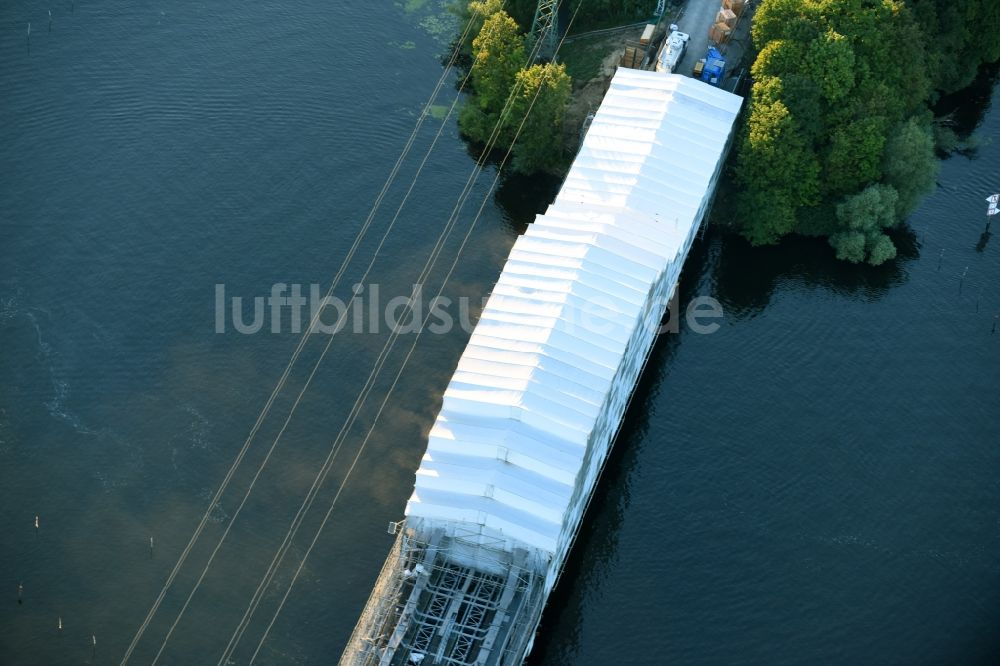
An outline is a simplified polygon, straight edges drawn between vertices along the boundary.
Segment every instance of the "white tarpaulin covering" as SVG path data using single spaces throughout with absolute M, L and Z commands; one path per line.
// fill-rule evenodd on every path
M 433 427 L 406 511 L 408 523 L 441 528 L 457 522 L 515 546 L 536 548 L 552 561 L 561 562 L 600 470 L 712 192 L 742 98 L 686 77 L 620 68 L 555 201 L 517 241 L 444 395 L 442 409 Z

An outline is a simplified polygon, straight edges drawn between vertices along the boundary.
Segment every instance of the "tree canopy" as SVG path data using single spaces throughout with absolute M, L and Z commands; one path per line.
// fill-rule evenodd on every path
M 970 81 L 980 63 L 1000 58 L 1000 32 L 986 27 L 1000 25 L 1000 4 L 989 0 L 762 0 L 752 27 L 753 42 L 758 52 L 751 71 L 754 82 L 749 105 L 749 118 L 740 141 L 737 159 L 743 234 L 755 244 L 773 243 L 791 232 L 827 235 L 841 259 L 879 264 L 896 255 L 891 239 L 883 232 L 909 215 L 934 184 L 937 170 L 929 104 L 935 90 L 951 90 Z
M 516 171 L 523 173 L 554 169 L 561 163 L 563 147 L 562 125 L 564 113 L 571 93 L 572 85 L 564 64 L 547 63 L 534 65 L 517 73 L 519 87 L 513 100 L 511 112 L 511 124 L 517 123 L 514 130 L 523 123 L 520 136 L 514 146 L 512 167 Z
M 866 260 L 874 266 L 896 256 L 896 251 L 891 239 L 883 233 L 883 229 L 894 226 L 897 222 L 897 205 L 899 196 L 895 188 L 889 185 L 874 184 L 857 194 L 846 198 L 836 209 L 836 215 L 842 229 L 830 236 L 830 244 L 835 248 L 838 258 L 856 263 Z
M 459 117 L 460 130 L 469 138 L 493 148 L 513 151 L 512 169 L 524 173 L 553 169 L 561 163 L 563 154 L 563 118 L 573 85 L 564 65 L 551 63 L 530 65 L 524 36 L 517 22 L 500 7 L 498 0 L 484 0 L 470 4 L 469 13 L 485 15 L 480 31 L 472 42 L 471 80 L 474 93 L 463 107 Z
M 980 63 L 993 62 L 1000 58 L 1000 4 L 993 0 L 907 0 L 907 5 L 911 7 L 917 23 L 926 37 L 925 45 L 928 51 L 928 68 L 937 88 L 944 92 L 952 92 L 971 84 Z
M 508 147 L 512 141 L 512 134 L 508 133 L 509 123 L 501 123 L 507 102 L 517 80 L 517 74 L 527 63 L 524 39 L 516 22 L 503 11 L 498 11 L 486 19 L 480 32 L 472 44 L 473 63 L 471 69 L 471 81 L 475 93 L 462 109 L 459 119 L 461 130 L 472 138 L 483 143 L 489 143 L 495 130 L 503 135 L 495 140 Z

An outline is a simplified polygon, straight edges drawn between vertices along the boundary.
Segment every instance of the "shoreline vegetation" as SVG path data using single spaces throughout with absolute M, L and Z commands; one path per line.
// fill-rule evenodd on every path
M 583 118 L 578 116 L 580 86 L 575 87 L 566 62 L 535 63 L 527 34 L 531 27 L 538 0 L 459 0 L 452 9 L 462 24 L 473 22 L 467 38 L 460 46 L 471 75 L 471 92 L 459 115 L 459 129 L 466 138 L 487 152 L 511 150 L 511 170 L 520 174 L 545 173 L 562 176 L 569 165 Z M 578 9 L 572 31 L 577 33 L 640 21 L 651 13 L 649 0 L 566 0 L 564 10 L 570 15 Z M 588 62 L 583 71 L 600 70 Z
M 525 174 L 556 169 L 563 160 L 562 128 L 564 115 L 570 96 L 572 83 L 564 65 L 554 63 L 532 64 L 531 50 L 521 27 L 511 16 L 501 9 L 502 0 L 475 0 L 468 5 L 468 11 L 475 21 L 469 35 L 475 35 L 468 47 L 471 58 L 470 72 L 473 91 L 462 107 L 458 120 L 459 127 L 463 135 L 490 151 L 511 149 L 511 168 L 516 172 Z
M 891 230 L 899 228 L 935 185 L 941 156 L 974 148 L 974 138 L 957 136 L 947 117 L 936 118 L 932 110 L 939 98 L 969 86 L 982 65 L 1000 60 L 1000 5 L 992 0 L 760 0 L 752 23 L 751 88 L 730 161 L 730 183 L 718 201 L 719 216 L 754 245 L 774 245 L 789 234 L 826 238 L 839 260 L 879 265 L 897 256 Z M 486 152 L 512 148 L 511 169 L 519 174 L 563 174 L 572 158 L 579 128 L 587 109 L 596 110 L 608 61 L 616 60 L 623 38 L 574 48 L 556 63 L 533 64 L 527 34 L 534 16 L 535 0 L 459 0 L 452 10 L 464 21 L 475 19 L 462 50 L 471 73 L 472 90 L 461 111 L 458 124 L 463 135 Z M 583 2 L 573 33 L 633 23 L 649 16 L 655 3 L 641 0 L 569 0 L 569 12 Z M 575 83 L 569 72 L 583 74 Z
M 737 194 L 732 202 L 740 232 L 754 245 L 774 244 L 789 234 L 826 237 L 840 260 L 877 265 L 896 257 L 896 248 L 886 231 L 899 226 L 935 186 L 940 154 L 960 148 L 960 140 L 943 119 L 935 119 L 931 109 L 938 96 L 970 86 L 980 66 L 1000 59 L 1000 33 L 990 27 L 1000 25 L 1000 5 L 990 0 L 761 0 L 751 30 L 757 55 L 751 69 L 753 82 L 747 120 L 737 144 L 736 165 Z

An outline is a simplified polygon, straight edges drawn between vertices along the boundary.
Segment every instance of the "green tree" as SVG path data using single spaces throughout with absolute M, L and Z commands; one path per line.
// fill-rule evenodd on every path
M 499 0 L 483 0 L 469 4 L 470 13 L 490 13 L 472 44 L 473 65 L 470 72 L 475 94 L 464 105 L 459 117 L 459 127 L 466 136 L 491 148 L 513 151 L 512 169 L 525 173 L 554 169 L 562 163 L 564 138 L 562 130 L 563 118 L 571 93 L 572 83 L 563 64 L 528 65 L 525 41 L 515 20 L 496 6 Z
M 860 231 L 869 233 L 893 226 L 898 222 L 897 209 L 899 198 L 898 192 L 892 186 L 883 184 L 874 184 L 857 194 L 846 198 L 836 209 L 838 221 L 849 230 Z
M 480 32 L 473 41 L 473 61 L 471 76 L 475 96 L 464 105 L 459 117 L 459 126 L 464 133 L 477 142 L 488 143 L 495 127 L 500 126 L 501 135 L 498 139 L 501 145 L 510 145 L 509 123 L 500 124 L 504 108 L 515 84 L 517 74 L 527 63 L 524 40 L 515 21 L 503 11 L 498 11 L 486 19 Z
M 932 72 L 945 70 L 952 56 L 939 54 L 934 33 L 925 31 L 928 25 L 946 33 L 947 48 L 960 54 L 969 42 L 959 26 L 996 14 L 999 3 L 979 0 L 761 0 L 751 31 L 758 54 L 751 68 L 753 81 L 747 129 L 738 145 L 737 169 L 744 220 L 742 231 L 753 243 L 770 243 L 789 233 L 829 236 L 841 259 L 879 263 L 895 256 L 895 247 L 882 230 L 909 214 L 934 182 L 933 134 L 923 118 L 935 81 Z M 893 215 L 872 215 L 870 208 L 876 200 Z M 1000 42 L 994 34 L 981 41 Z M 985 45 L 982 50 L 992 53 L 993 46 Z M 859 225 L 860 220 L 879 221 Z
M 924 37 L 924 44 L 928 54 L 928 68 L 934 86 L 945 92 L 950 92 L 963 88 L 972 81 L 979 66 L 983 63 L 995 62 L 1000 56 L 1000 32 L 996 28 L 1000 23 L 1000 4 L 992 0 L 907 0 L 906 4 L 910 7 Z
M 880 234 L 868 240 L 868 263 L 874 266 L 878 266 L 887 261 L 893 259 L 897 256 L 897 249 L 890 238 L 885 234 Z
M 859 263 L 867 259 L 869 264 L 878 265 L 896 256 L 896 250 L 890 238 L 884 233 L 884 229 L 894 227 L 898 222 L 897 208 L 899 197 L 897 191 L 890 185 L 874 184 L 857 194 L 846 198 L 836 209 L 836 215 L 841 230 L 831 235 L 829 241 L 836 251 L 839 259 Z
M 514 146 L 512 167 L 518 172 L 527 173 L 543 170 L 551 170 L 561 163 L 563 144 L 563 119 L 572 89 L 572 83 L 564 64 L 547 63 L 542 65 L 537 64 L 517 72 L 516 94 L 512 104 L 510 125 L 515 133 L 520 126 L 520 135 Z
M 463 28 L 470 20 L 474 21 L 465 45 L 470 49 L 472 41 L 481 29 L 485 19 L 502 9 L 517 22 L 523 33 L 530 29 L 536 5 L 538 0 L 470 0 L 457 0 L 454 4 L 449 7 L 449 11 L 457 17 Z
M 764 0 L 755 13 L 751 29 L 752 39 L 757 48 L 761 49 L 770 42 L 795 35 L 796 39 L 806 41 L 815 35 L 809 35 L 814 24 L 812 20 L 804 20 L 805 9 L 803 0 Z
M 839 232 L 829 237 L 829 242 L 836 252 L 836 256 L 839 260 L 846 261 L 853 263 L 860 263 L 865 260 L 866 248 L 866 238 L 863 233 L 855 231 Z
M 473 0 L 466 5 L 462 4 L 467 10 L 460 15 L 464 22 L 470 23 L 468 28 L 466 41 L 463 47 L 469 52 L 471 52 L 473 41 L 481 32 L 486 20 L 503 9 L 504 0 Z
M 825 179 L 824 184 L 827 192 L 833 195 L 847 194 L 878 180 L 882 174 L 882 158 L 886 141 L 885 132 L 886 123 L 884 118 L 876 116 L 866 118 L 839 127 L 833 132 L 825 165 Z
M 826 100 L 831 103 L 836 103 L 843 99 L 852 91 L 855 81 L 855 55 L 849 40 L 842 35 L 831 30 L 810 42 L 804 64 L 819 84 Z
M 742 211 L 745 216 L 744 232 L 753 244 L 771 244 L 795 229 L 795 212 L 798 207 L 816 204 L 819 192 L 819 162 L 786 106 L 780 101 L 767 102 L 754 99 L 746 133 L 739 159 L 739 177 L 749 195 L 742 200 Z
M 782 78 L 782 85 L 784 94 L 783 99 L 811 145 L 816 145 L 824 135 L 829 106 L 823 100 L 820 85 L 810 77 L 792 74 Z
M 931 126 L 917 118 L 912 118 L 899 126 L 889 139 L 886 146 L 884 167 L 885 181 L 893 186 L 899 193 L 898 212 L 902 219 L 914 211 L 922 198 L 934 189 L 940 164 L 935 155 L 935 142 Z
M 478 27 L 475 31 L 475 35 L 482 29 L 482 25 L 488 17 L 503 10 L 504 0 L 472 0 L 468 4 L 469 15 L 481 17 Z
M 800 42 L 782 39 L 769 42 L 760 51 L 751 68 L 751 73 L 755 80 L 770 76 L 782 77 L 787 75 L 808 72 L 803 66 L 807 51 L 806 46 Z

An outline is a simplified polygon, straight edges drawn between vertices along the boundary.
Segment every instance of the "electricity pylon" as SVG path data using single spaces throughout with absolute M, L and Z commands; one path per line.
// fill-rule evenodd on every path
M 530 46 L 538 45 L 538 49 L 536 59 L 550 60 L 554 55 L 558 41 L 558 0 L 539 0 L 530 32 Z

